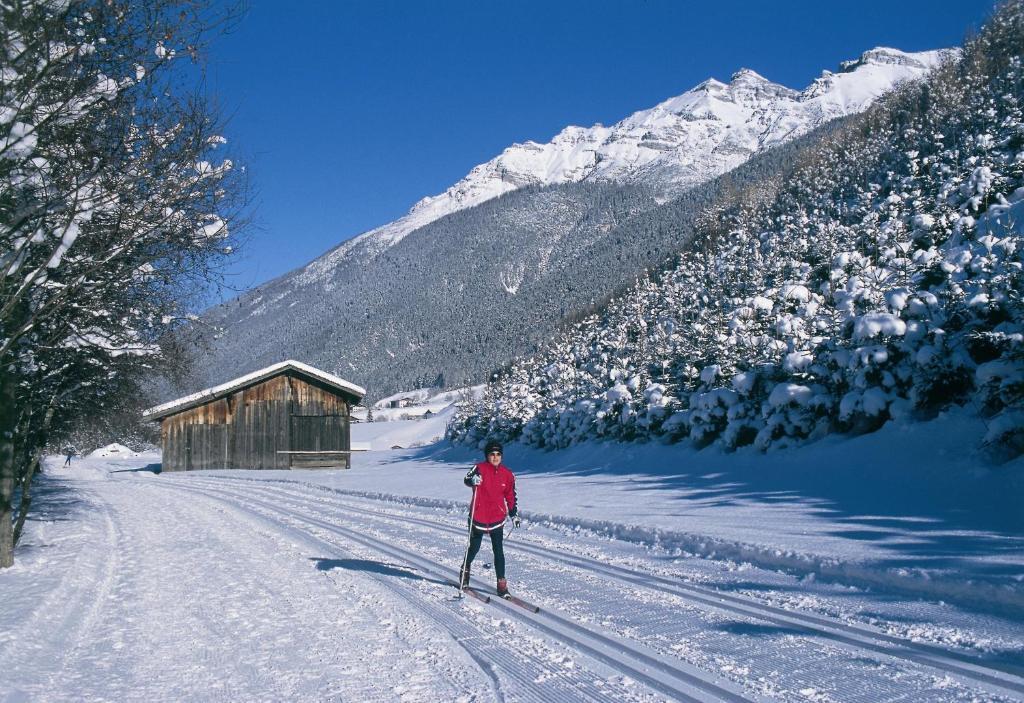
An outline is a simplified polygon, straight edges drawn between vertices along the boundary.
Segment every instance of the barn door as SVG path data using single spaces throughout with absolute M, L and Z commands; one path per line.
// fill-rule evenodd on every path
M 345 416 L 291 416 L 291 446 L 292 450 L 315 451 L 334 451 L 347 449 L 347 442 Z
M 338 415 L 323 415 L 313 416 L 293 415 L 291 419 L 291 450 L 298 452 L 339 452 L 349 449 L 347 417 Z M 292 456 L 291 466 L 349 466 L 348 454 L 338 454 L 318 456 L 305 456 L 298 454 Z

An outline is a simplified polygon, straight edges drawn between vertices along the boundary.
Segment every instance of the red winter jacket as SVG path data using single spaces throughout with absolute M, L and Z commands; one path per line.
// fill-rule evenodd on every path
M 517 513 L 515 481 L 514 474 L 502 463 L 496 468 L 487 460 L 476 465 L 464 478 L 466 485 L 472 487 L 472 477 L 478 473 L 484 481 L 475 488 L 476 493 L 475 506 L 471 517 L 476 525 L 487 530 L 499 527 L 504 524 L 507 516 L 515 517 Z

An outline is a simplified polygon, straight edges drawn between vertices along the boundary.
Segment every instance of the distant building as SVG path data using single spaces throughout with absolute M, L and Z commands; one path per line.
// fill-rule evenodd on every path
M 246 375 L 223 384 L 146 410 L 142 418 L 161 422 L 162 471 L 177 471 L 233 468 L 244 469 L 351 468 L 351 446 L 350 425 L 352 408 L 362 400 L 365 390 L 359 386 L 300 362 L 289 360 Z

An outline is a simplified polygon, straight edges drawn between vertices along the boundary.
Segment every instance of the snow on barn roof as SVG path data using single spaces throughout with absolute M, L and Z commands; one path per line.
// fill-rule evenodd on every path
M 199 391 L 190 395 L 148 409 L 143 412 L 142 418 L 154 420 L 200 405 L 222 396 L 227 395 L 241 387 L 257 383 L 287 370 L 293 370 L 322 382 L 336 389 L 361 398 L 366 394 L 365 389 L 341 378 L 294 360 L 286 360 L 232 380 L 220 385 Z

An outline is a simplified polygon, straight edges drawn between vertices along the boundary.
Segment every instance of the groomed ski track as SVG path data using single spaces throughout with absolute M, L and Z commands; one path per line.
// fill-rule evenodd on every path
M 519 539 L 509 546 L 514 559 L 526 554 L 533 558 L 519 570 L 530 575 L 543 563 L 557 571 L 576 570 L 571 579 L 598 580 L 621 587 L 634 597 L 637 586 L 670 606 L 685 600 L 693 609 L 752 620 L 760 625 L 788 630 L 810 642 L 812 649 L 824 643 L 841 651 L 850 661 L 885 661 L 902 669 L 897 678 L 909 678 L 904 667 L 923 668 L 941 679 L 951 677 L 967 688 L 988 693 L 992 700 L 1024 700 L 1024 667 L 1005 663 L 990 663 L 949 649 L 927 645 L 812 614 L 778 608 L 740 596 L 609 563 L 551 546 L 543 546 Z M 366 504 L 374 501 L 349 497 L 340 492 L 297 482 L 240 478 L 190 476 L 176 482 L 175 488 L 197 491 L 273 522 L 288 524 L 335 549 L 345 549 L 332 535 L 393 560 L 441 583 L 451 579 L 464 531 L 457 523 L 401 514 Z M 608 632 L 592 624 L 601 614 L 562 613 L 569 600 L 547 601 L 531 592 L 530 599 L 543 607 L 536 616 L 493 596 L 491 605 L 475 604 L 483 608 L 498 608 L 507 616 L 672 700 L 772 700 L 777 692 L 746 689 L 715 674 L 688 664 L 662 642 L 644 642 L 642 623 L 626 628 L 633 637 Z M 899 700 L 868 688 L 846 700 Z M 434 559 L 422 556 L 436 549 L 424 545 L 449 544 L 452 552 Z M 490 661 L 490 667 L 502 671 L 502 662 Z M 358 523 L 360 532 L 343 525 Z M 428 538 L 426 531 L 439 534 L 437 538 Z M 908 694 L 908 700 L 927 699 Z M 546 692 L 535 691 L 543 701 Z
M 457 504 L 436 505 L 317 484 L 300 475 L 153 473 L 130 463 L 91 462 L 74 469 L 48 471 L 43 481 L 55 511 L 42 510 L 18 564 L 0 576 L 5 598 L 0 611 L 0 700 L 299 700 L 568 702 L 573 701 L 769 701 L 830 703 L 1024 701 L 1024 679 L 1014 621 L 834 584 L 802 583 L 785 574 L 721 560 L 654 549 L 559 524 L 530 523 L 506 536 L 511 591 L 542 609 L 538 614 L 496 597 L 487 545 L 474 566 L 473 585 L 492 600 L 458 599 L 453 584 L 465 544 L 465 514 Z
M 581 625 L 545 607 L 540 613 L 534 614 L 489 593 L 492 597 L 489 604 L 480 607 L 497 607 L 503 616 L 523 623 L 548 637 L 673 700 L 697 703 L 701 701 L 726 701 L 738 703 L 760 699 L 745 696 L 736 688 L 694 668 L 648 650 L 644 647 Z M 290 524 L 303 538 L 330 550 L 347 550 L 345 546 L 317 534 L 329 533 L 366 548 L 373 554 L 384 555 L 414 569 L 435 583 L 454 591 L 449 584 L 451 577 L 443 568 L 412 551 L 394 546 L 381 539 L 368 538 L 351 529 L 305 515 L 298 509 L 288 508 L 245 494 L 243 489 L 226 488 L 216 479 L 203 485 L 203 492 L 182 485 L 174 488 L 221 500 L 231 509 L 242 510 L 275 524 Z M 561 700 L 550 696 L 550 692 L 518 675 L 518 684 L 533 688 L 538 700 Z M 448 627 L 451 618 L 435 614 L 434 619 Z M 491 667 L 506 668 L 508 661 L 491 661 Z

